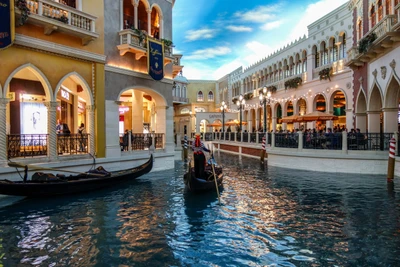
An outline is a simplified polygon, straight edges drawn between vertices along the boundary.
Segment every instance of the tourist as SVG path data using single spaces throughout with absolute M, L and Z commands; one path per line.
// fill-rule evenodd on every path
M 203 151 L 210 152 L 210 150 L 205 147 L 203 142 L 200 139 L 200 133 L 196 133 L 194 142 L 192 142 L 192 148 L 194 156 L 194 161 L 195 177 L 198 178 L 205 178 L 204 176 L 204 169 L 206 161 Z

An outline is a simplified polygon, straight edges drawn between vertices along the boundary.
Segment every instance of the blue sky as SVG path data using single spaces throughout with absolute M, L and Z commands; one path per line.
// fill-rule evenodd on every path
M 184 65 L 183 75 L 189 79 L 215 80 L 220 78 L 241 66 L 246 67 L 252 64 L 302 36 L 307 35 L 307 26 L 341 5 L 348 2 L 348 0 L 284 0 L 280 1 L 262 0 L 249 0 L 245 1 L 231 0 L 176 0 L 173 10 L 173 33 L 174 53 L 183 55 L 181 65 Z

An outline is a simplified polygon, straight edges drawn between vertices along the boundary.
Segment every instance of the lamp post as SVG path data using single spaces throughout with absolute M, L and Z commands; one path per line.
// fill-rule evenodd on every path
M 259 97 L 260 101 L 260 105 L 263 105 L 264 109 L 264 118 L 263 123 L 264 125 L 263 130 L 266 135 L 266 141 L 268 145 L 268 138 L 267 119 L 267 105 L 270 104 L 271 92 L 266 89 L 268 88 L 264 86 L 263 88 L 263 92 L 261 93 Z
M 222 101 L 220 109 L 221 109 L 222 115 L 222 131 L 224 134 L 225 130 L 224 126 L 225 122 L 225 110 L 227 107 L 226 103 L 224 102 L 226 101 Z
M 239 132 L 242 132 L 242 109 L 244 109 L 245 101 L 245 100 L 242 94 L 240 94 L 239 99 L 236 103 L 240 111 L 240 121 Z

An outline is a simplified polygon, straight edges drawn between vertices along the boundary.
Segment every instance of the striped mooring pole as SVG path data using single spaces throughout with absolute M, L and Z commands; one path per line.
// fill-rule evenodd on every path
M 187 161 L 188 157 L 188 142 L 187 135 L 184 136 L 183 151 L 183 161 Z
M 262 140 L 262 149 L 260 157 L 261 162 L 265 162 L 264 161 L 266 150 L 266 140 L 265 135 Z
M 389 151 L 388 168 L 387 177 L 388 181 L 393 181 L 394 177 L 395 161 L 395 149 L 396 143 L 395 138 L 391 138 L 390 142 Z

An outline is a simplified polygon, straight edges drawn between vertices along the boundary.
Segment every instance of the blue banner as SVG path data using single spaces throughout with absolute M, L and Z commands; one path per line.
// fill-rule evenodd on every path
M 14 24 L 13 20 L 14 16 L 14 12 L 13 8 L 14 0 L 0 0 L 0 50 L 3 49 L 7 48 L 8 46 L 12 45 L 14 36 Z
M 164 75 L 164 48 L 163 43 L 160 42 L 155 40 L 150 40 L 150 38 L 147 38 L 148 58 L 148 72 L 151 77 L 155 80 L 159 80 L 163 79 Z

